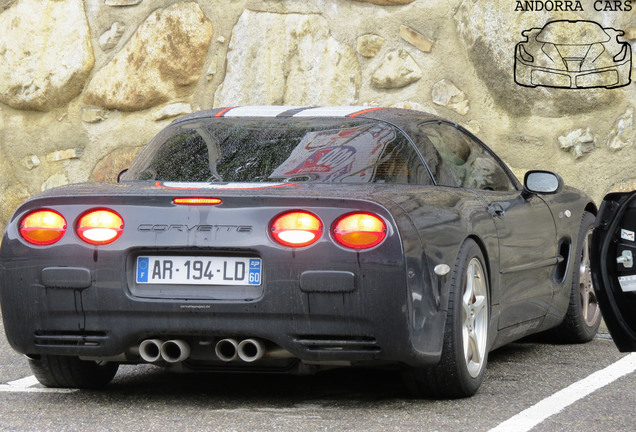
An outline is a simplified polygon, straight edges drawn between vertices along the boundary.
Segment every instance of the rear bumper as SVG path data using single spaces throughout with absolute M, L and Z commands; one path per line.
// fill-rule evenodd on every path
M 70 204 L 63 198 L 30 201 L 18 210 L 7 228 L 0 251 L 0 302 L 8 340 L 17 352 L 28 354 L 52 354 L 99 358 L 119 357 L 127 361 L 139 361 L 138 344 L 147 339 L 183 339 L 205 360 L 210 355 L 209 347 L 222 338 L 257 338 L 306 362 L 393 362 L 424 366 L 435 364 L 439 359 L 444 328 L 445 302 L 436 300 L 430 288 L 431 274 L 422 255 L 422 247 L 408 217 L 399 210 L 390 211 L 376 202 L 360 200 L 271 197 L 265 206 L 262 198 L 235 196 L 224 198 L 224 206 L 209 210 L 173 206 L 170 196 L 97 197 Z M 382 216 L 387 223 L 387 237 L 381 244 L 361 252 L 341 247 L 334 243 L 327 228 L 319 240 L 309 247 L 292 249 L 277 245 L 269 238 L 267 221 L 289 208 L 302 208 L 319 216 L 325 228 L 349 211 L 367 211 Z M 175 255 L 256 258 L 261 260 L 261 285 L 251 286 L 138 285 L 137 257 L 164 256 Z M 31 207 L 55 207 L 71 224 L 89 207 L 102 206 L 106 200 L 126 221 L 125 233 L 114 243 L 95 247 L 80 241 L 72 229 L 55 245 L 33 247 L 21 239 L 16 225 Z
M 254 299 L 253 290 L 246 294 L 239 290 L 234 298 L 228 295 L 233 287 L 217 287 L 226 297 L 222 299 L 151 298 L 135 295 L 133 258 L 140 253 L 134 250 L 119 260 L 116 253 L 100 253 L 97 262 L 89 253 L 71 268 L 40 263 L 33 259 L 5 262 L 0 270 L 0 297 L 7 338 L 14 349 L 23 354 L 51 354 L 98 358 L 122 358 L 134 362 L 138 361 L 138 346 L 145 339 L 183 339 L 196 349 L 200 358 L 211 360 L 215 342 L 224 338 L 256 338 L 305 362 L 402 363 L 422 366 L 436 363 L 440 354 L 416 352 L 412 347 L 404 259 L 378 259 L 380 255 L 348 254 L 328 265 L 301 252 L 279 251 L 270 254 L 263 272 L 263 284 L 259 287 L 261 294 Z M 209 355 L 201 352 L 209 346 Z

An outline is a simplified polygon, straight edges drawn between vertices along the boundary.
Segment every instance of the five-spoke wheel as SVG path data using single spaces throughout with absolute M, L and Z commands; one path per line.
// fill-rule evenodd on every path
M 466 271 L 466 280 L 464 293 L 462 297 L 463 311 L 463 342 L 464 356 L 468 372 L 472 377 L 476 377 L 480 374 L 485 362 L 485 356 L 487 348 L 488 324 L 487 283 L 482 265 L 479 259 L 474 257 L 469 261 Z
M 579 266 L 579 286 L 581 313 L 583 319 L 586 325 L 590 327 L 595 325 L 599 321 L 600 315 L 600 311 L 597 298 L 593 286 L 591 273 L 590 254 L 590 249 L 593 230 L 590 226 L 584 238 L 581 253 L 581 258 Z

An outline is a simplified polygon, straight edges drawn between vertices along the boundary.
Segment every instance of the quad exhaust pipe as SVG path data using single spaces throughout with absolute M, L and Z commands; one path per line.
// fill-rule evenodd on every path
M 266 351 L 264 345 L 259 341 L 255 339 L 246 339 L 239 342 L 235 339 L 228 338 L 218 341 L 215 347 L 215 354 L 221 361 L 228 362 L 238 359 L 250 363 L 258 360 L 264 357 Z
M 190 354 L 190 348 L 188 343 L 182 340 L 174 340 L 162 341 L 158 339 L 149 339 L 142 341 L 139 347 L 139 354 L 143 360 L 149 363 L 154 363 L 162 360 L 168 363 L 176 363 L 186 360 Z
M 215 349 L 215 353 L 220 360 L 227 362 L 239 359 L 244 362 L 251 363 L 264 358 L 289 358 L 294 356 L 288 351 L 280 348 L 276 349 L 268 349 L 260 339 L 249 338 L 239 341 L 235 339 L 223 339 L 217 342 Z
M 290 352 L 280 348 L 276 349 L 268 349 L 264 343 L 259 339 L 251 338 L 244 339 L 240 341 L 232 338 L 225 338 L 218 341 L 215 345 L 214 351 L 218 359 L 224 362 L 230 362 L 238 359 L 246 363 L 252 363 L 264 358 L 288 358 L 293 356 Z M 184 361 L 189 358 L 191 351 L 189 344 L 186 341 L 178 339 L 163 341 L 159 339 L 146 339 L 141 342 L 139 346 L 139 355 L 145 362 L 154 363 L 161 361 L 168 363 L 176 363 Z

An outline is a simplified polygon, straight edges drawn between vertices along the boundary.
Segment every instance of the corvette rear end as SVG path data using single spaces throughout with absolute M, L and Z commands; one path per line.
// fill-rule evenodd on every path
M 287 369 L 298 366 L 297 358 L 308 364 L 329 362 L 400 361 L 410 357 L 409 349 L 394 336 L 408 332 L 403 312 L 406 292 L 394 286 L 405 286 L 405 267 L 398 229 L 389 210 L 371 200 L 315 197 L 303 197 L 304 189 L 290 184 L 291 192 L 269 196 L 248 190 L 219 193 L 203 202 L 197 191 L 150 187 L 110 186 L 96 194 L 81 195 L 81 189 L 70 187 L 30 201 L 18 210 L 7 231 L 1 252 L 3 314 L 10 343 L 18 351 L 29 355 L 48 354 L 77 356 L 89 359 L 175 363 L 183 361 L 190 367 L 209 368 L 231 363 L 234 369 L 259 360 L 264 365 Z

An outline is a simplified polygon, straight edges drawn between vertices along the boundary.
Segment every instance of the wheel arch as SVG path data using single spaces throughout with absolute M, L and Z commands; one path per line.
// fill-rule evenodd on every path
M 593 202 L 588 202 L 585 207 L 583 211 L 588 212 L 596 216 L 598 215 L 598 210 L 596 206 Z

